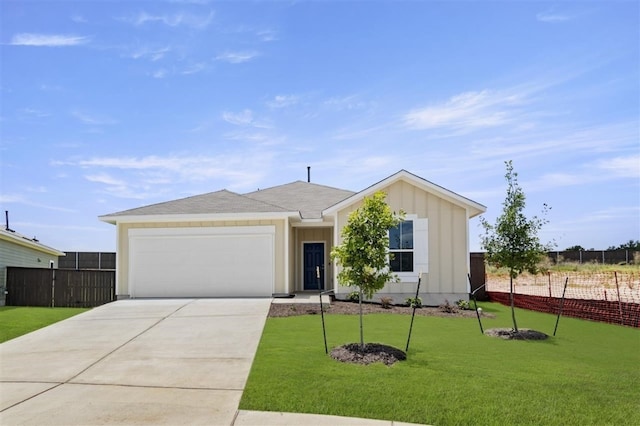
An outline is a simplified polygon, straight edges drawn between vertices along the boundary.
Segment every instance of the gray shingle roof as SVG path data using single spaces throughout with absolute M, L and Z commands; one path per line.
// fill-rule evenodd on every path
M 36 239 L 35 237 L 31 238 L 25 236 L 13 230 L 9 230 L 0 228 L 0 239 L 5 241 L 14 242 L 17 244 L 26 245 L 30 247 L 35 250 L 52 254 L 59 256 L 65 255 L 64 252 L 43 244 Z M 46 268 L 50 265 L 45 265 Z
M 227 190 L 218 191 L 160 203 L 127 210 L 107 215 L 108 216 L 151 215 L 182 214 L 213 214 L 236 213 L 260 213 L 283 212 L 288 211 L 285 208 L 273 205 L 254 199 L 249 198 Z
M 335 188 L 301 181 L 297 181 L 291 183 L 252 192 L 243 195 L 252 199 L 283 207 L 290 211 L 299 211 L 302 218 L 308 219 L 313 218 L 321 218 L 323 210 L 355 194 L 355 192 Z
M 223 190 L 150 205 L 105 215 L 109 217 L 120 216 L 186 214 L 219 214 L 299 212 L 303 218 L 322 218 L 321 212 L 330 206 L 354 194 L 355 192 L 299 181 L 257 191 L 242 195 L 227 190 Z

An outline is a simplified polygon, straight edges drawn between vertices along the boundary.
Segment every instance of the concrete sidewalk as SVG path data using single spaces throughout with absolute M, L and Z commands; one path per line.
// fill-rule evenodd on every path
M 26 424 L 47 425 L 161 424 L 252 425 L 298 425 L 302 424 L 333 425 L 399 425 L 393 422 L 317 415 L 245 411 L 237 411 L 268 313 L 271 299 L 158 299 L 154 300 L 125 300 L 111 303 L 4 343 L 0 345 L 0 425 Z

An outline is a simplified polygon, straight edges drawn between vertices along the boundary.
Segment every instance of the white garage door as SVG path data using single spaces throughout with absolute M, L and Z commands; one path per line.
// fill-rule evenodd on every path
M 272 295 L 274 286 L 274 226 L 256 226 L 252 227 L 164 228 L 129 229 L 129 288 L 131 297 L 263 297 Z

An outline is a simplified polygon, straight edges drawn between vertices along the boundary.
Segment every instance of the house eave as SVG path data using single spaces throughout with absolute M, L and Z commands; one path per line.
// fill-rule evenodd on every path
M 143 215 L 113 215 L 99 216 L 98 220 L 115 225 L 119 223 L 135 223 L 158 222 L 179 222 L 202 221 L 246 220 L 270 220 L 268 219 L 282 220 L 290 218 L 300 218 L 299 212 L 253 212 L 251 213 L 215 213 L 193 214 L 165 214 Z
M 321 218 L 316 218 L 312 219 L 303 219 L 300 221 L 292 222 L 292 227 L 299 228 L 324 228 L 333 227 L 334 224 L 333 221 L 327 221 Z

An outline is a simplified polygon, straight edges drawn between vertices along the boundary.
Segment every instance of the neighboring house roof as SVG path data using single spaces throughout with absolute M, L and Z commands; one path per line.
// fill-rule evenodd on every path
M 322 211 L 328 207 L 337 203 L 355 194 L 353 191 L 345 190 L 317 184 L 300 181 L 290 183 L 244 194 L 247 197 L 283 207 L 289 210 L 298 211 L 303 219 L 317 219 L 322 218 Z
M 34 238 L 30 238 L 23 235 L 12 230 L 0 229 L 0 240 L 15 244 L 45 253 L 50 254 L 56 256 L 65 256 L 65 253 L 48 246 L 44 245 Z
M 380 190 L 398 181 L 404 181 L 409 183 L 428 192 L 436 195 L 468 210 L 470 219 L 471 218 L 486 212 L 486 207 L 478 203 L 411 173 L 405 170 L 400 171 L 336 204 L 331 206 L 323 211 L 322 214 L 332 214 L 351 204 Z

